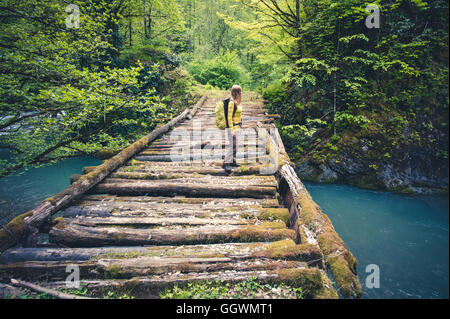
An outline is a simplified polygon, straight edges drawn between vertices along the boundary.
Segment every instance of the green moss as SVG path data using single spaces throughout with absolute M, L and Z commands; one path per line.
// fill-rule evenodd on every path
M 63 229 L 65 225 L 64 220 L 62 217 L 57 217 L 53 219 L 53 221 L 55 224 L 55 226 L 54 227 L 58 229 Z
M 278 299 L 285 298 L 295 299 L 300 297 L 292 287 L 289 287 L 279 282 L 272 284 L 261 282 L 258 278 L 253 276 L 241 281 L 237 282 L 216 281 L 212 282 L 208 280 L 199 280 L 194 282 L 190 282 L 186 284 L 176 284 L 170 289 L 164 289 L 160 294 L 161 299 L 237 299 L 246 299 L 261 298 L 262 295 L 265 298 L 274 298 Z
M 344 298 L 360 298 L 362 295 L 362 288 L 357 276 L 355 276 L 349 267 L 347 262 L 343 256 L 339 256 L 337 257 L 331 257 L 327 258 L 326 262 L 332 273 L 338 287 L 339 292 L 341 293 Z
M 116 265 L 113 264 L 108 267 L 107 266 L 104 270 L 104 278 L 107 279 L 111 279 L 120 278 L 121 276 L 122 271 L 120 267 Z
M 257 216 L 259 220 L 279 220 L 283 221 L 286 225 L 288 228 L 290 225 L 290 214 L 288 209 L 284 208 L 263 208 L 265 209 L 261 209 Z
M 286 239 L 286 238 L 294 240 L 296 239 L 295 231 L 286 228 L 270 229 L 270 230 L 260 225 L 253 225 L 249 226 L 242 227 L 235 231 L 231 234 L 231 238 L 235 241 L 241 242 L 264 241 L 272 241 Z
M 280 221 L 267 221 L 259 224 L 259 226 L 264 228 L 271 229 L 285 229 L 286 227 L 285 223 L 284 223 Z
M 317 261 L 315 265 L 321 266 L 321 261 L 323 256 L 320 250 L 317 246 L 309 244 L 297 244 L 291 239 L 284 240 L 273 242 L 269 244 L 265 244 L 263 250 L 257 250 L 253 255 L 257 257 L 262 257 L 274 259 L 278 259 L 304 261 Z
M 345 298 L 360 298 L 362 294 L 362 289 L 356 271 L 357 260 L 348 250 L 343 242 L 334 229 L 330 220 L 326 215 L 321 212 L 320 208 L 311 198 L 308 194 L 304 193 L 298 196 L 297 201 L 301 207 L 301 212 L 299 222 L 304 225 L 309 229 L 319 234 L 317 237 L 318 244 L 326 257 L 326 263 L 334 277 L 339 287 L 339 290 Z
M 265 199 L 261 204 L 262 207 L 265 208 L 269 208 L 274 207 L 276 208 L 280 206 L 279 201 L 276 199 Z
M 48 202 L 52 205 L 54 206 L 54 204 L 55 206 L 57 201 L 56 196 L 54 196 L 46 198 L 43 202 Z
M 331 281 L 324 271 L 321 271 L 322 283 L 322 288 L 316 291 L 314 298 L 317 299 L 338 299 L 339 297 L 337 291 L 334 289 Z
M 0 229 L 0 253 L 17 243 L 17 241 L 21 239 L 25 230 L 26 225 L 24 219 L 27 217 L 32 215 L 32 211 L 30 211 L 16 217 L 9 222 L 5 227 L 8 230 L 2 229 L 4 228 Z
M 323 288 L 323 280 L 320 269 L 315 268 L 300 268 L 296 269 L 281 269 L 273 271 L 273 273 L 277 274 L 280 280 L 287 285 L 301 289 L 305 298 L 315 298 L 318 292 L 321 292 Z
M 279 241 L 273 242 L 264 246 L 264 250 L 255 252 L 255 256 L 261 257 L 262 256 L 269 258 L 275 259 L 276 258 L 281 258 L 285 256 L 286 255 L 286 251 L 292 251 L 296 245 L 294 241 L 290 239 L 285 239 Z
M 94 154 L 93 156 L 101 160 L 109 159 L 110 158 L 118 154 L 121 150 L 122 149 L 103 149 L 105 150 L 100 150 L 95 153 Z

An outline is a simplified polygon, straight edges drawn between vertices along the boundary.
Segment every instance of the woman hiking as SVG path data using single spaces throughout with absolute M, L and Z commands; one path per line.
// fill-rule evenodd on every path
M 240 167 L 236 160 L 237 146 L 236 137 L 236 133 L 242 125 L 242 109 L 241 105 L 242 97 L 242 88 L 238 85 L 233 85 L 231 92 L 231 97 L 219 102 L 216 106 L 216 120 L 217 126 L 221 129 L 225 129 L 228 141 L 226 146 L 225 159 L 222 166 L 227 173 L 231 172 L 232 167 Z

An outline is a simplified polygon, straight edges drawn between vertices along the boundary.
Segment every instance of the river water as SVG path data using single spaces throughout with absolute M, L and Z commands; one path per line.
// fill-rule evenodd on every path
M 364 298 L 449 298 L 449 210 L 448 197 L 412 196 L 404 196 L 384 192 L 370 191 L 342 185 L 330 185 L 305 183 L 313 198 L 330 218 L 339 234 L 359 262 L 358 271 L 364 290 Z M 81 157 L 66 160 L 44 167 L 31 169 L 18 176 L 10 176 L 0 179 L 0 224 L 6 223 L 15 216 L 33 208 L 44 199 L 57 193 L 69 185 L 69 179 L 72 174 L 80 173 L 83 166 L 99 165 L 101 161 L 87 157 Z M 369 289 L 365 284 L 366 276 L 366 265 L 376 264 L 380 271 L 380 288 Z
M 0 179 L 0 224 L 5 224 L 14 217 L 37 206 L 44 199 L 54 195 L 70 185 L 70 176 L 73 174 L 81 174 L 83 166 L 93 166 L 101 164 L 100 160 L 89 157 L 78 157 L 60 161 L 54 164 L 37 168 L 32 168 L 24 172 L 22 170 L 20 175 L 11 175 Z
M 416 196 L 405 196 L 385 192 L 365 190 L 343 185 L 332 185 L 305 183 L 312 197 L 321 207 L 324 212 L 330 217 L 337 232 L 358 260 L 358 272 L 364 291 L 364 298 L 449 298 L 449 206 L 448 197 Z M 372 264 L 378 265 L 380 288 L 369 288 L 365 286 L 366 277 L 374 272 L 370 268 L 366 274 L 366 267 Z

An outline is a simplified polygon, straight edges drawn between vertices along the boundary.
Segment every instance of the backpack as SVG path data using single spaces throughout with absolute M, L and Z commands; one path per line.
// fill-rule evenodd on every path
M 223 129 L 231 127 L 230 126 L 228 122 L 228 106 L 231 99 L 232 98 L 227 98 L 227 99 L 220 101 L 217 103 L 215 111 L 216 115 L 216 124 L 219 129 Z M 237 107 L 236 103 L 234 103 L 233 116 L 233 118 L 236 112 L 237 108 Z

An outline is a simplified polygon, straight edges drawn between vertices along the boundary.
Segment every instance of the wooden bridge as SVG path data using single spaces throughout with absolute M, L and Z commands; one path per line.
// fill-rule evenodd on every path
M 214 107 L 220 97 L 212 98 L 202 97 L 199 102 L 175 118 L 96 167 L 85 167 L 81 176 L 73 176 L 71 186 L 53 197 L 45 200 L 33 210 L 17 217 L 0 230 L 0 282 L 7 283 L 13 278 L 29 282 L 51 289 L 65 288 L 68 267 L 78 267 L 81 280 L 93 296 L 101 296 L 107 291 L 125 292 L 139 298 L 157 298 L 161 291 L 196 281 L 221 281 L 233 283 L 253 278 L 266 283 L 282 283 L 290 287 L 301 288 L 305 298 L 337 298 L 339 292 L 342 297 L 361 297 L 361 287 L 356 271 L 356 261 L 334 229 L 329 219 L 313 201 L 293 170 L 278 133 L 261 101 L 255 99 L 243 101 L 243 131 L 255 133 L 256 139 L 243 141 L 243 150 L 237 154 L 241 166 L 228 175 L 222 168 L 223 154 L 220 150 L 227 140 L 207 133 L 215 127 Z M 205 160 L 205 150 L 219 150 Z M 259 142 L 263 142 L 264 148 L 256 147 Z M 326 268 L 333 277 L 328 278 Z M 180 155 L 175 150 L 185 150 Z

